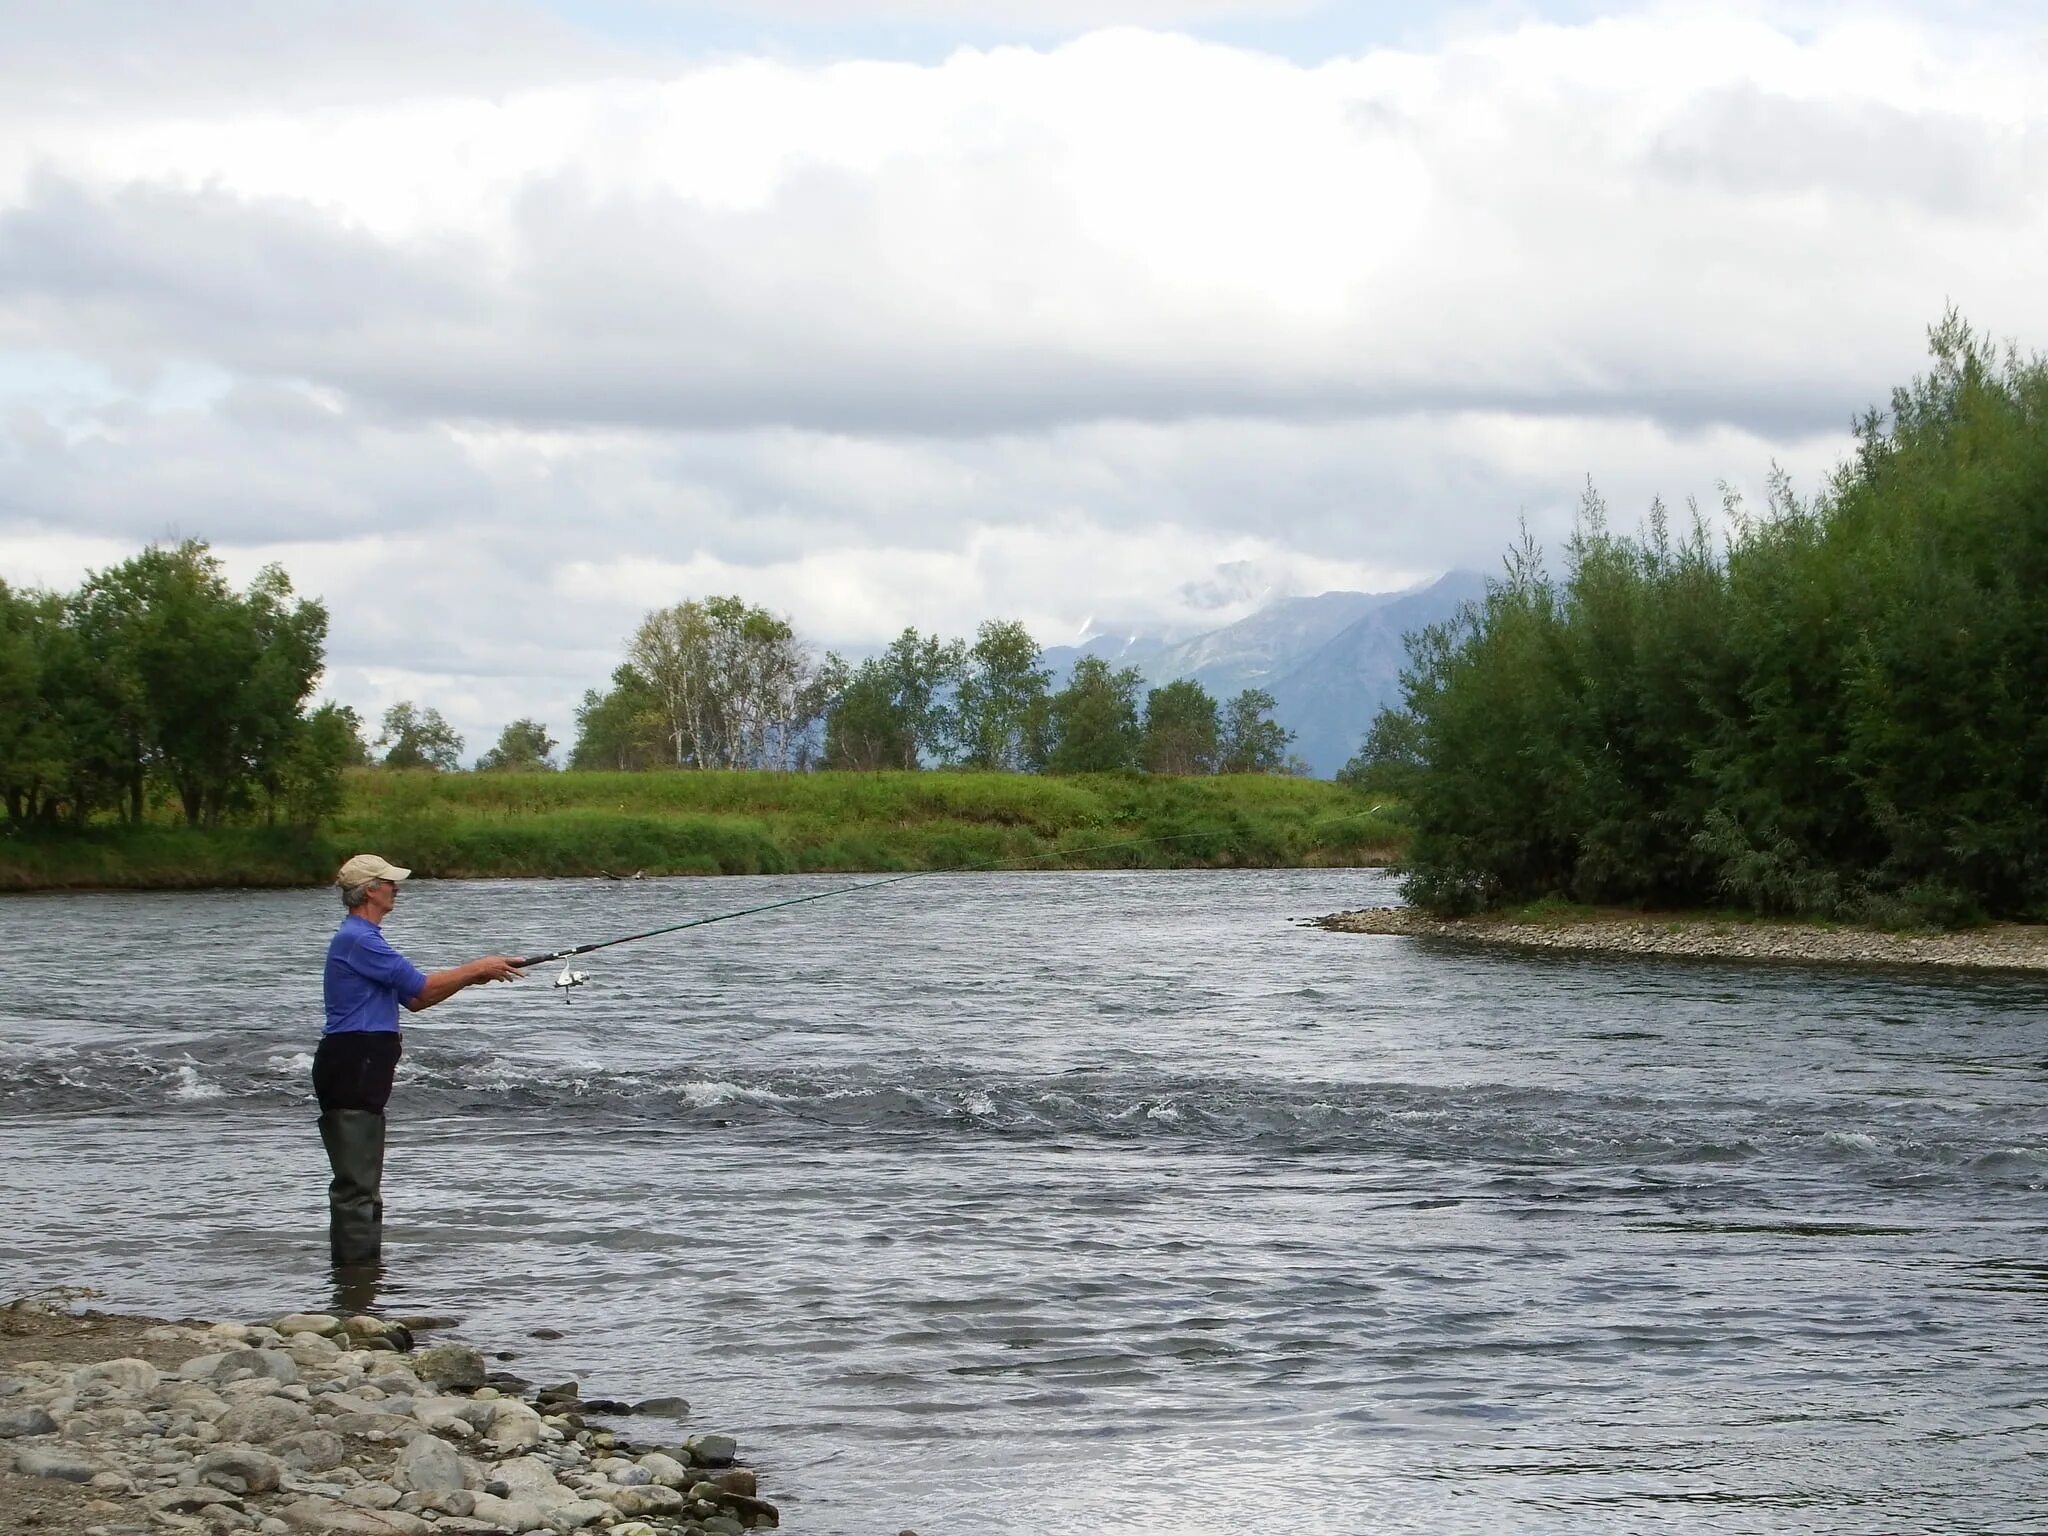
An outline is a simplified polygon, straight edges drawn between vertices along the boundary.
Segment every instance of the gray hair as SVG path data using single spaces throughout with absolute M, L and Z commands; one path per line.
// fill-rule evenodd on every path
M 341 887 L 341 896 L 345 907 L 352 912 L 364 905 L 374 881 L 370 881 L 355 885 Z

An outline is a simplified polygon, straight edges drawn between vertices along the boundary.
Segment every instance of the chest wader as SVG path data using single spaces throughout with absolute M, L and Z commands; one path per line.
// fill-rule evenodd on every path
M 334 1033 L 322 1037 L 313 1060 L 313 1086 L 320 1106 L 319 1129 L 333 1175 L 329 1188 L 331 1257 L 336 1268 L 374 1265 L 380 1261 L 383 1207 L 381 1189 L 386 1124 L 385 1112 L 402 1048 L 402 1036 L 396 1031 Z

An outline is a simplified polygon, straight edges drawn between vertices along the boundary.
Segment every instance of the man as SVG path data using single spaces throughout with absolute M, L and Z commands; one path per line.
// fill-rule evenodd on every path
M 451 969 L 424 974 L 387 942 L 380 927 L 395 905 L 400 884 L 412 872 L 373 854 L 358 854 L 343 864 L 336 878 L 347 913 L 329 946 L 324 973 L 325 1028 L 314 1058 L 313 1083 L 320 1108 L 319 1127 L 333 1175 L 330 1187 L 330 1243 L 334 1265 L 344 1268 L 376 1264 L 381 1250 L 381 1177 L 385 1136 L 385 1110 L 402 1048 L 399 1008 L 417 1013 L 476 983 L 521 978 L 516 960 L 489 955 Z

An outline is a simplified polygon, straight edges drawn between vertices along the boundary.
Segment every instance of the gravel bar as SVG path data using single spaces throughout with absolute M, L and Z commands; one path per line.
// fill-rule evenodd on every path
M 2003 924 L 1953 932 L 1901 933 L 1765 921 L 1735 921 L 1691 916 L 1589 917 L 1537 922 L 1491 917 L 1446 919 L 1405 907 L 1378 907 L 1306 919 L 1309 925 L 1337 932 L 1404 936 L 1530 949 L 1806 964 L 1935 967 L 1970 970 L 2048 972 L 2048 925 Z

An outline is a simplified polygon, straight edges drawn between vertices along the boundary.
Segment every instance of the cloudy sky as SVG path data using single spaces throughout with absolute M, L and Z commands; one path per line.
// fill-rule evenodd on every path
M 1046 644 L 1076 640 L 1088 625 L 1212 626 L 1275 592 L 1396 588 L 1458 566 L 1494 569 L 1520 518 L 1554 545 L 1589 475 L 1628 524 L 1648 503 L 1759 485 L 1774 460 L 1810 487 L 1842 451 L 1851 418 L 1913 374 L 1944 305 L 2030 350 L 2048 346 L 2048 26 L 2022 4 L 1426 5 L 1413 0 L 227 0 L 0 0 L 0 577 L 62 588 L 158 539 L 206 538 L 240 580 L 274 559 L 333 613 L 327 693 L 374 716 L 401 697 L 440 707 L 480 752 L 518 714 L 572 736 L 574 701 L 606 676 L 647 608 L 726 591 L 786 613 L 820 647 L 867 648 L 909 625 L 963 635 L 985 617 L 1022 618 Z

